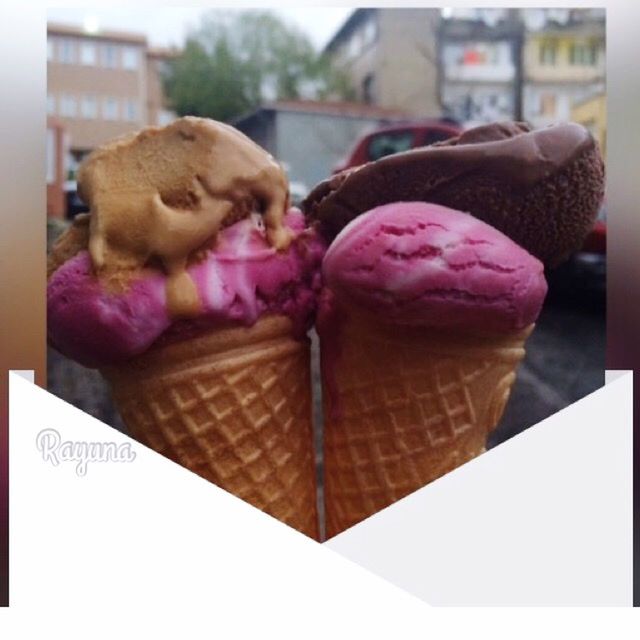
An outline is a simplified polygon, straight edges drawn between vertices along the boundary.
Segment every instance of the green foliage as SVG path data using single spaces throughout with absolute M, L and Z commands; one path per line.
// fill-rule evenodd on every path
M 317 54 L 307 36 L 297 29 L 285 23 L 273 14 L 265 11 L 240 11 L 228 12 L 214 11 L 207 15 L 198 29 L 191 33 L 187 40 L 183 53 L 169 64 L 163 79 L 166 93 L 174 110 L 180 115 L 199 115 L 227 121 L 255 108 L 264 101 L 294 99 L 351 99 L 353 92 L 345 76 L 331 67 L 328 60 Z

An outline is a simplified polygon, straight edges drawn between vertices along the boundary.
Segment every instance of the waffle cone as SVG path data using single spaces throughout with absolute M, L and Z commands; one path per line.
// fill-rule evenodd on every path
M 340 326 L 339 334 L 322 338 L 324 403 L 325 407 L 324 448 L 326 533 L 330 538 L 450 471 L 484 451 L 487 437 L 501 418 L 515 378 L 516 367 L 524 355 L 524 343 L 534 325 L 520 332 L 498 337 L 479 337 L 418 329 L 388 327 L 350 314 Z M 327 344 L 327 339 L 340 341 Z
M 115 403 L 132 436 L 144 444 L 307 535 L 317 539 L 316 483 L 311 420 L 311 392 L 308 343 L 291 338 L 291 322 L 281 315 L 261 318 L 252 328 L 235 327 L 210 333 L 152 350 L 120 367 L 107 368 L 102 372 L 111 385 Z

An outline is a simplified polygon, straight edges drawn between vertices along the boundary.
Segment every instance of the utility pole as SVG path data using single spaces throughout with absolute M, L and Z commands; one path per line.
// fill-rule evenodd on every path
M 518 121 L 523 120 L 523 83 L 524 79 L 523 66 L 524 24 L 518 9 L 510 9 L 507 20 L 510 33 L 511 51 L 511 55 L 515 70 L 513 88 L 514 119 Z
M 507 16 L 506 23 L 509 35 L 509 41 L 511 45 L 511 58 L 514 67 L 513 84 L 513 116 L 514 120 L 523 120 L 522 103 L 522 96 L 524 80 L 523 57 L 522 53 L 524 48 L 524 23 L 520 15 L 520 9 L 509 9 Z

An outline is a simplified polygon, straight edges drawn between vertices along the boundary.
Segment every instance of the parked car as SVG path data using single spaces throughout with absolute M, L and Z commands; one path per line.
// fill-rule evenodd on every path
M 66 204 L 66 215 L 67 219 L 73 219 L 77 215 L 88 211 L 88 207 L 81 199 L 77 191 L 77 184 L 75 180 L 67 180 L 64 185 L 65 198 Z
M 594 226 L 585 240 L 582 251 L 595 254 L 606 255 L 606 239 L 607 235 L 606 216 L 606 208 L 603 206 L 594 224 Z
M 397 124 L 379 128 L 359 138 L 347 158 L 336 165 L 332 172 L 336 173 L 345 169 L 361 165 L 388 155 L 427 145 L 459 135 L 464 130 L 458 123 L 449 119 L 433 119 L 421 121 Z
M 580 250 L 574 254 L 564 263 L 556 269 L 548 270 L 547 275 L 550 296 L 557 296 L 566 299 L 580 299 L 603 304 L 606 293 L 606 202 L 601 208 L 593 228 L 587 236 Z

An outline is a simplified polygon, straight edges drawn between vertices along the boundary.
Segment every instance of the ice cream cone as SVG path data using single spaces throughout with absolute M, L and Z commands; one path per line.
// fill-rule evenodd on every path
M 311 419 L 311 392 L 308 343 L 291 338 L 291 321 L 283 316 L 264 316 L 251 328 L 237 327 L 220 330 L 152 349 L 121 366 L 104 368 L 102 372 L 111 384 L 115 402 L 132 436 L 155 450 L 307 535 L 317 539 L 316 488 Z
M 380 324 L 370 317 L 350 312 L 341 322 L 338 334 L 325 336 L 322 343 L 324 400 L 325 406 L 324 446 L 326 534 L 330 538 L 450 471 L 484 451 L 487 437 L 501 417 L 515 379 L 515 369 L 524 355 L 524 343 L 534 326 L 504 335 L 481 337 L 468 334 Z

